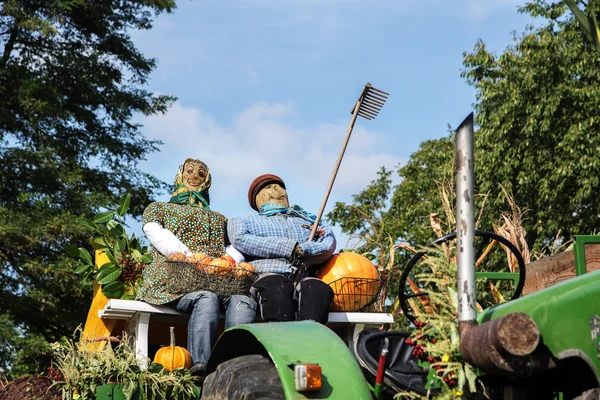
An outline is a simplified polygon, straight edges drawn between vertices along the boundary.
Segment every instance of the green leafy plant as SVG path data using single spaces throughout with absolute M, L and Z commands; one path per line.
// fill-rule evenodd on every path
M 128 236 L 124 226 L 123 218 L 130 206 L 130 194 L 125 194 L 120 199 L 114 210 L 97 213 L 92 220 L 82 219 L 77 221 L 93 233 L 90 244 L 93 249 L 103 251 L 110 261 L 96 268 L 90 252 L 86 249 L 70 245 L 65 246 L 65 250 L 68 255 L 79 260 L 79 264 L 75 272 L 81 275 L 86 279 L 94 278 L 97 283 L 101 285 L 103 294 L 108 298 L 135 299 L 138 287 L 141 282 L 143 269 L 152 261 L 152 256 L 134 235 Z
M 175 399 L 182 400 L 195 399 L 199 398 L 199 392 L 188 369 L 181 368 L 168 372 L 162 365 L 152 362 L 148 359 L 143 361 L 149 364 L 148 368 L 143 369 L 138 366 L 139 360 L 126 334 L 118 342 L 115 347 L 107 346 L 101 351 L 91 350 L 81 339 L 81 333 L 79 329 L 73 338 L 52 345 L 55 358 L 55 369 L 59 372 L 53 375 L 53 387 L 61 391 L 63 400 L 70 400 L 79 399 L 83 400 L 96 398 L 96 391 L 99 386 L 106 384 L 120 384 L 124 395 L 127 400 L 133 399 L 137 395 L 139 399 Z
M 440 390 L 435 399 L 444 399 L 471 398 L 473 394 L 483 391 L 483 386 L 477 376 L 475 369 L 463 360 L 459 351 L 459 340 L 457 316 L 458 301 L 455 287 L 457 267 L 452 258 L 440 248 L 439 253 L 428 256 L 423 262 L 425 271 L 416 276 L 419 286 L 429 294 L 429 300 L 432 313 L 422 313 L 414 324 L 416 329 L 405 343 L 414 346 L 413 355 L 418 359 L 420 364 L 428 367 L 430 371 L 427 380 L 430 388 L 435 388 Z M 411 394 L 400 393 L 395 397 L 398 399 L 418 398 Z

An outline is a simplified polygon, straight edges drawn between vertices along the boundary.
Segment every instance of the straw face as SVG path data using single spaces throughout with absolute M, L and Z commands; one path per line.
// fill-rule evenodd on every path
M 358 115 L 366 119 L 371 120 L 376 118 L 381 108 L 384 104 L 389 94 L 383 91 L 376 88 L 372 87 L 370 83 L 367 83 L 359 100 L 359 106 Z

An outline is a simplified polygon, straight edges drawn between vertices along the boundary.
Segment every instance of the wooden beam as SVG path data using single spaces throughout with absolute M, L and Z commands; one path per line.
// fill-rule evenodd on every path
M 575 269 L 574 251 L 567 251 L 526 264 L 527 272 L 526 279 L 523 291 L 523 295 L 530 294 L 572 278 L 576 276 Z M 585 246 L 585 253 L 587 272 L 595 271 L 600 269 L 600 244 L 590 244 Z

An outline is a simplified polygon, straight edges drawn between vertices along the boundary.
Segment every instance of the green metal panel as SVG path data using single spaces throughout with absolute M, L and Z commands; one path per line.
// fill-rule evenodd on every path
M 123 393 L 121 384 L 105 384 L 97 387 L 96 390 L 96 400 L 126 400 L 125 396 Z M 138 398 L 137 392 L 134 396 L 135 399 L 139 399 Z
M 494 280 L 512 280 L 516 286 L 518 285 L 520 278 L 520 273 L 502 272 L 476 272 L 476 278 L 482 278 Z
M 600 370 L 599 346 L 600 336 L 600 270 L 574 278 L 538 292 L 491 308 L 479 314 L 478 319 L 480 323 L 500 317 L 512 312 L 523 312 L 532 317 L 538 326 L 544 342 L 555 357 L 564 358 L 574 355 L 573 350 L 581 352 L 580 356 L 593 368 L 597 378 Z
M 278 322 L 241 325 L 228 330 L 222 336 L 217 343 L 209 361 L 208 372 L 216 368 L 216 364 L 232 358 L 258 351 L 255 343 L 251 343 L 254 337 L 273 361 L 278 371 L 287 400 L 306 399 L 310 398 L 333 399 L 372 400 L 372 394 L 357 361 L 344 342 L 329 328 L 312 321 L 298 321 L 296 322 Z M 321 365 L 323 376 L 323 388 L 318 392 L 299 393 L 295 389 L 293 367 L 297 363 L 313 363 Z
M 600 243 L 600 235 L 575 235 L 574 240 L 575 266 L 577 276 L 585 274 L 587 272 L 585 254 L 585 244 Z

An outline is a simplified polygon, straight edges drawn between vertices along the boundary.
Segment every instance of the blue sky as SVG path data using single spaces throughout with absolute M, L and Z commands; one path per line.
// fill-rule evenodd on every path
M 448 123 L 455 128 L 472 109 L 476 93 L 460 76 L 463 52 L 472 50 L 477 40 L 482 39 L 493 51 L 500 52 L 512 43 L 512 31 L 522 32 L 533 19 L 516 11 L 523 2 L 514 0 L 240 0 L 236 1 L 180 0 L 173 14 L 159 16 L 152 31 L 134 33 L 134 41 L 146 55 L 157 58 L 158 66 L 149 83 L 149 90 L 176 96 L 178 100 L 166 114 L 142 119 L 144 134 L 149 138 L 162 140 L 161 152 L 153 154 L 139 167 L 170 183 L 180 162 L 187 157 L 199 158 L 207 163 L 213 176 L 211 195 L 212 208 L 228 216 L 253 213 L 247 202 L 247 188 L 254 178 L 263 173 L 275 173 L 285 180 L 291 202 L 317 213 L 350 119 L 349 112 L 366 82 L 391 94 L 376 120 L 358 119 L 326 211 L 337 201 L 351 201 L 351 197 L 376 177 L 376 172 L 382 165 L 394 170 L 416 151 L 421 141 L 446 136 Z M 347 236 L 338 232 L 338 248 L 346 247 Z M 168 194 L 158 200 L 168 200 Z

